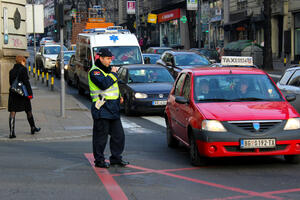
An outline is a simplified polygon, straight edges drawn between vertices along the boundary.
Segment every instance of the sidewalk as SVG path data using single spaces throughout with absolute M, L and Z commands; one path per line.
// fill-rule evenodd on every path
M 60 91 L 51 91 L 49 87 L 39 81 L 35 81 L 34 78 L 31 78 L 31 85 L 33 89 L 33 94 L 34 98 L 31 102 L 36 126 L 41 127 L 41 131 L 32 136 L 25 112 L 19 112 L 16 116 L 15 129 L 16 139 L 8 139 L 9 131 L 9 122 L 8 124 L 9 113 L 5 107 L 0 110 L 0 141 L 30 141 L 53 140 L 84 137 L 84 136 L 92 136 L 92 127 L 93 121 L 89 110 L 72 96 L 67 94 L 65 97 L 65 119 L 60 116 Z

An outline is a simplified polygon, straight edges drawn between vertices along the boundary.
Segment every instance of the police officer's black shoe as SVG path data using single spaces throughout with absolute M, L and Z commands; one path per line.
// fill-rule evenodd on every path
M 110 165 L 117 165 L 123 167 L 124 167 L 129 164 L 129 162 L 122 160 L 118 161 L 112 161 L 111 160 Z
M 110 166 L 111 165 L 107 162 L 103 161 L 104 162 L 97 162 L 95 163 L 95 167 L 102 168 L 109 168 Z

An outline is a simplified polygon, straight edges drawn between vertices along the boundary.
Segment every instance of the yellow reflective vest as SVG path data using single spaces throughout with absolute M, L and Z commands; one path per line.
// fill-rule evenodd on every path
M 118 85 L 116 77 L 112 74 L 105 73 L 105 72 L 95 65 L 93 65 L 88 74 L 88 78 L 89 84 L 90 94 L 93 102 L 95 102 L 99 99 L 99 95 L 100 95 L 106 99 L 104 100 L 114 100 L 118 99 L 120 94 Z M 101 90 L 98 86 L 93 83 L 90 78 L 90 71 L 97 69 L 103 73 L 105 77 L 110 76 L 115 82 L 115 83 L 105 90 Z

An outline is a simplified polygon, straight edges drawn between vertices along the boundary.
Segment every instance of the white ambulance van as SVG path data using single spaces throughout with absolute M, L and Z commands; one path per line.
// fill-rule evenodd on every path
M 74 77 L 70 77 L 74 80 L 80 94 L 84 94 L 86 90 L 89 91 L 88 82 L 88 72 L 91 66 L 94 65 L 96 53 L 102 48 L 107 48 L 111 51 L 113 55 L 112 66 L 120 67 L 124 65 L 135 64 L 142 64 L 144 63 L 140 47 L 136 36 L 129 31 L 119 26 L 114 26 L 112 27 L 96 29 L 92 29 L 87 33 L 82 33 L 78 35 L 76 47 L 75 62 L 76 67 Z

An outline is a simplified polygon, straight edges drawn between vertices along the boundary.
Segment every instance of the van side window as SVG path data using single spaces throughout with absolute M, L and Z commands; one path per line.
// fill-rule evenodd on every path
M 87 54 L 86 50 L 86 46 L 82 45 L 80 45 L 79 54 L 80 54 L 79 57 L 80 61 L 83 63 L 86 58 L 86 52 Z

